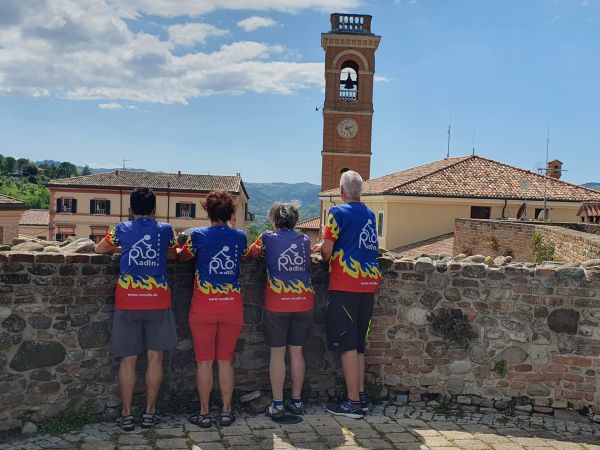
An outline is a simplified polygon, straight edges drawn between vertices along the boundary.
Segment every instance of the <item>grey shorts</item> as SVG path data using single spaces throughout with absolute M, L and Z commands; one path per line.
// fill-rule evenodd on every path
M 175 348 L 177 344 L 177 338 L 174 318 L 171 309 L 163 309 L 161 310 L 115 310 L 113 319 L 112 342 L 112 353 L 117 357 L 124 357 L 137 355 L 147 350 L 163 351 Z
M 302 346 L 312 337 L 313 325 L 313 311 L 301 312 L 277 312 L 265 311 L 264 324 L 266 344 L 271 347 L 281 347 L 289 345 L 296 346 Z

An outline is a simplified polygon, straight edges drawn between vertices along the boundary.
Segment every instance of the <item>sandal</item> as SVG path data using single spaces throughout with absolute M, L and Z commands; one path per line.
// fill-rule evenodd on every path
M 207 414 L 197 414 L 193 416 L 188 419 L 191 424 L 198 426 L 202 428 L 209 428 L 211 427 L 214 420 L 213 416 L 209 413 Z
M 117 423 L 120 428 L 124 431 L 129 432 L 134 430 L 135 428 L 134 416 L 130 415 L 126 415 L 128 416 L 119 416 L 117 419 Z
M 157 425 L 157 424 L 160 420 L 159 416 L 156 414 L 148 413 L 144 413 L 142 416 L 142 422 L 141 426 L 146 429 L 148 428 L 152 428 Z
M 232 412 L 227 412 L 223 411 L 220 416 L 219 421 L 220 426 L 225 427 L 229 426 L 233 424 L 235 420 L 235 417 Z

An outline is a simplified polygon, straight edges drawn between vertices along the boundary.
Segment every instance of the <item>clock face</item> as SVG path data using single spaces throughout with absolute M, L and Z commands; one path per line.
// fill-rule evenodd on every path
M 337 128 L 338 133 L 341 137 L 349 139 L 355 137 L 358 131 L 358 125 L 356 121 L 352 119 L 348 118 L 342 120 L 338 123 Z

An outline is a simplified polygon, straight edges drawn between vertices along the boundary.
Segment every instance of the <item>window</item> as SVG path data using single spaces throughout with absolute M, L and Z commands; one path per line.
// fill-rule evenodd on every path
M 339 100 L 343 102 L 356 102 L 358 99 L 358 82 L 359 84 L 358 76 L 359 66 L 353 61 L 347 61 L 342 64 L 339 83 L 340 83 L 339 90 Z
M 92 226 L 91 229 L 91 233 L 89 236 L 90 239 L 96 243 L 98 243 L 105 237 L 108 232 L 108 227 L 106 226 Z
M 176 218 L 185 218 L 192 219 L 196 217 L 196 205 L 192 203 L 176 203 Z
M 379 211 L 377 219 L 377 233 L 378 237 L 383 237 L 384 227 L 383 223 L 384 221 L 384 213 L 383 211 Z
M 91 199 L 90 202 L 90 214 L 105 215 L 110 215 L 110 201 L 103 199 Z
M 471 209 L 471 213 L 470 218 L 475 219 L 490 219 L 491 215 L 491 207 L 472 206 Z
M 323 208 L 323 215 L 322 222 L 322 226 L 325 227 L 327 223 L 327 209 Z
M 540 220 L 547 220 L 549 217 L 549 209 L 546 209 L 544 214 L 544 209 L 542 208 L 535 208 L 535 219 Z
M 77 200 L 73 198 L 58 198 L 56 204 L 56 213 L 76 213 L 77 205 Z

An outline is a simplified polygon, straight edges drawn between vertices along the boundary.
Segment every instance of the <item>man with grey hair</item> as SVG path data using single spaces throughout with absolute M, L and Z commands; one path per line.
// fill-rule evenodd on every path
M 332 207 L 328 215 L 322 243 L 315 246 L 312 251 L 320 251 L 324 260 L 329 262 L 329 302 L 327 308 L 327 328 L 328 346 L 332 350 L 341 352 L 342 367 L 347 387 L 347 400 L 338 405 L 334 404 L 328 405 L 327 409 L 333 414 L 354 418 L 362 418 L 368 411 L 368 404 L 364 389 L 365 367 L 364 351 L 373 311 L 374 293 L 377 289 L 381 279 L 377 258 L 379 249 L 374 212 L 361 202 L 363 179 L 356 171 L 346 171 L 340 178 L 340 194 L 344 204 Z

